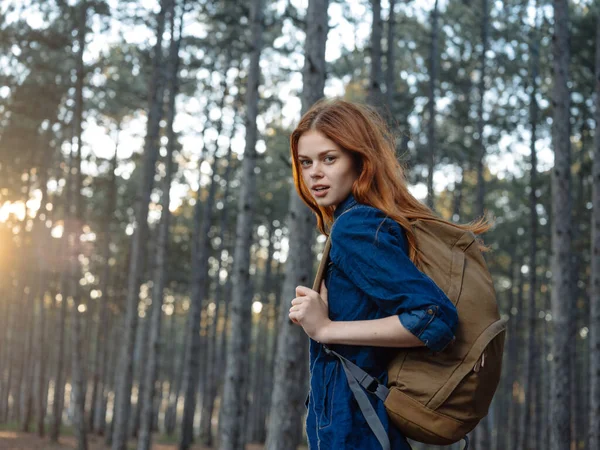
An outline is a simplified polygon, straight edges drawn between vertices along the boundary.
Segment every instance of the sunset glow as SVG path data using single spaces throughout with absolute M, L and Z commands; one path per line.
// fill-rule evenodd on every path
M 22 221 L 25 217 L 25 204 L 22 202 L 14 202 L 16 203 L 8 202 L 4 202 L 0 207 L 0 222 L 6 222 L 13 215 L 17 220 Z

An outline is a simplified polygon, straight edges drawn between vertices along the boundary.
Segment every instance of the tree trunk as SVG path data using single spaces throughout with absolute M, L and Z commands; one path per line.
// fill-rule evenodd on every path
M 45 433 L 45 423 L 47 396 L 47 382 L 46 369 L 47 365 L 46 324 L 47 320 L 46 316 L 45 299 L 45 295 L 50 268 L 45 264 L 44 257 L 44 249 L 50 249 L 50 244 L 44 223 L 45 216 L 39 217 L 47 202 L 48 192 L 48 171 L 52 157 L 53 151 L 49 141 L 44 163 L 41 170 L 40 185 L 42 192 L 41 205 L 36 214 L 33 235 L 34 242 L 37 242 L 37 258 L 38 263 L 37 270 L 38 274 L 37 289 L 37 295 L 39 307 L 38 338 L 38 352 L 37 356 L 39 364 L 37 383 L 38 390 L 36 411 L 37 413 L 37 431 L 39 436 L 43 437 Z
M 428 111 L 427 134 L 428 151 L 427 204 L 431 209 L 434 209 L 434 199 L 433 176 L 435 168 L 436 141 L 435 128 L 436 113 L 435 104 L 436 99 L 435 92 L 438 74 L 438 60 L 439 56 L 438 33 L 438 0 L 435 0 L 434 7 L 431 14 L 431 39 L 429 69 L 429 92 Z
M 188 351 L 186 358 L 184 373 L 184 408 L 182 420 L 182 428 L 179 446 L 180 450 L 187 450 L 193 442 L 193 425 L 196 408 L 197 393 L 200 371 L 206 368 L 200 365 L 202 347 L 201 336 L 202 308 L 208 289 L 208 261 L 210 250 L 210 239 L 209 234 L 212 219 L 214 200 L 217 186 L 215 182 L 211 182 L 207 199 L 203 204 L 201 200 L 200 168 L 203 161 L 202 156 L 198 164 L 199 183 L 194 215 L 194 231 L 192 247 L 192 293 L 191 306 L 189 314 Z
M 11 358 L 12 343 L 10 337 L 11 301 L 6 301 L 1 304 L 0 319 L 2 322 L 0 325 L 0 334 L 2 337 L 0 351 L 0 423 L 5 423 L 7 419 L 9 404 L 9 390 L 12 367 Z M 8 299 L 9 295 L 8 280 L 9 278 L 5 267 L 0 267 L 0 297 Z
M 395 0 L 389 0 L 389 9 L 387 26 L 386 61 L 386 91 L 387 113 L 391 118 L 393 114 L 393 107 L 395 91 L 395 60 L 394 51 L 396 43 L 394 38 L 395 16 Z
M 231 293 L 231 269 L 229 263 L 225 264 L 222 257 L 224 249 L 230 256 L 232 252 L 232 244 L 225 245 L 227 238 L 226 233 L 226 229 L 231 229 L 230 235 L 235 234 L 235 220 L 231 223 L 227 224 L 227 210 L 224 206 L 220 211 L 219 224 L 218 228 L 220 231 L 219 239 L 220 243 L 217 252 L 220 262 L 219 273 L 222 267 L 227 266 L 228 275 L 223 286 L 218 282 L 215 297 L 217 301 L 217 309 L 215 312 L 217 319 L 222 323 L 220 335 L 215 336 L 215 358 L 214 362 L 215 366 L 214 371 L 221 375 L 224 371 L 226 354 L 228 322 L 228 315 Z M 230 136 L 227 157 L 226 155 L 227 163 L 223 176 L 223 180 L 225 187 L 223 194 L 223 202 L 227 203 L 229 197 L 230 187 L 230 179 L 233 172 L 234 161 L 231 142 L 235 133 L 235 126 L 232 126 Z M 214 387 L 215 390 L 211 408 L 215 407 L 215 401 L 220 389 L 222 390 L 222 377 L 219 377 Z M 206 432 L 203 432 L 201 427 L 201 436 L 206 436 Z M 236 111 L 234 117 L 238 116 Z
M 14 311 L 13 319 L 16 325 L 11 324 L 11 336 L 15 335 L 11 340 L 15 349 L 11 349 L 11 367 L 14 366 L 15 376 L 10 377 L 14 384 L 9 384 L 13 401 L 13 408 L 10 417 L 13 421 L 24 423 L 22 416 L 24 398 L 22 389 L 23 381 L 27 376 L 26 367 L 27 360 L 29 331 L 33 328 L 27 322 L 31 314 L 31 308 L 22 308 L 17 307 Z M 28 246 L 25 244 L 23 249 L 17 253 L 17 260 L 15 264 L 16 269 L 13 273 L 13 290 L 12 301 L 17 305 L 28 305 L 28 293 L 29 289 L 27 277 L 29 260 L 27 258 Z M 32 186 L 29 180 L 29 172 L 27 178 L 23 178 L 21 189 L 25 192 L 24 197 L 24 203 L 29 200 Z M 21 229 L 25 229 L 25 222 L 27 219 L 27 213 L 21 221 Z
M 600 448 L 600 131 L 600 8 L 596 10 L 596 53 L 595 57 L 596 87 L 595 121 L 596 125 L 592 175 L 592 218 L 591 231 L 592 235 L 591 244 L 590 317 L 589 329 L 590 333 L 589 351 L 590 359 L 590 398 L 589 421 L 589 449 Z
M 163 181 L 162 204 L 162 209 L 156 256 L 156 267 L 154 280 L 150 322 L 150 336 L 148 348 L 149 352 L 145 368 L 141 375 L 145 377 L 145 389 L 142 397 L 138 401 L 141 405 L 141 423 L 138 442 L 138 450 L 150 450 L 152 428 L 154 413 L 154 402 L 156 395 L 156 383 L 161 345 L 161 326 L 164 289 L 166 281 L 169 228 L 171 214 L 170 209 L 170 191 L 174 168 L 173 155 L 176 141 L 176 137 L 173 127 L 176 111 L 175 103 L 178 93 L 179 53 L 185 8 L 185 0 L 183 1 L 178 37 L 175 37 L 175 6 L 176 0 L 172 0 L 170 15 L 170 21 L 171 41 L 169 59 L 169 70 L 167 79 L 169 94 L 169 98 L 167 114 L 167 135 L 168 139 L 166 161 L 166 173 Z
M 88 450 L 85 420 L 85 358 L 83 349 L 82 328 L 82 315 L 86 311 L 84 303 L 79 304 L 80 294 L 79 281 L 81 274 L 78 257 L 80 252 L 80 235 L 83 224 L 83 204 L 81 194 L 83 178 L 81 165 L 82 157 L 83 86 L 85 74 L 83 57 L 84 53 L 87 22 L 87 0 L 82 0 L 79 5 L 78 30 L 78 52 L 76 66 L 77 73 L 75 95 L 74 136 L 77 141 L 77 148 L 75 168 L 76 177 L 73 194 L 75 198 L 75 210 L 74 215 L 76 222 L 73 230 L 71 248 L 69 253 L 70 285 L 69 292 L 75 302 L 72 308 L 71 352 L 72 358 L 72 386 L 71 395 L 74 407 L 73 421 L 77 443 L 78 450 Z
M 480 77 L 478 85 L 479 96 L 478 101 L 478 121 L 477 125 L 478 133 L 478 137 L 476 141 L 478 146 L 477 173 L 477 188 L 476 211 L 477 216 L 484 216 L 485 201 L 484 161 L 486 153 L 484 138 L 483 133 L 485 125 L 484 114 L 484 99 L 486 87 L 485 83 L 486 71 L 486 53 L 488 49 L 488 33 L 489 23 L 488 0 L 482 0 L 482 14 L 481 31 L 482 51 L 480 57 Z
M 511 311 L 513 315 L 511 331 L 509 336 L 508 351 L 508 364 L 509 370 L 505 373 L 509 374 L 510 386 L 511 403 L 509 407 L 509 418 L 508 435 L 510 445 L 505 448 L 517 448 L 517 438 L 519 434 L 520 416 L 522 409 L 520 405 L 520 398 L 521 384 L 519 355 L 517 350 L 521 345 L 521 331 L 523 327 L 523 276 L 521 271 L 520 256 L 516 256 L 515 263 L 515 268 L 517 271 L 517 294 L 515 310 Z
M 218 372 L 224 375 L 226 367 L 227 352 L 231 326 L 230 315 L 231 309 L 232 287 L 231 275 L 228 275 L 223 290 L 223 325 L 223 331 L 220 336 L 218 342 L 218 349 L 217 353 L 218 357 Z M 219 410 L 218 432 L 218 436 L 220 436 L 223 425 L 223 409 L 222 406 Z M 230 256 L 233 252 L 233 248 L 235 244 L 234 237 L 232 237 L 231 242 L 227 248 L 227 251 Z M 223 397 L 223 392 L 225 381 L 223 381 L 221 388 L 221 404 Z M 228 264 L 228 274 L 231 274 L 233 269 L 232 264 Z M 235 235 L 233 231 L 231 235 Z
M 33 281 L 33 274 L 29 268 L 25 276 L 27 280 L 22 304 L 26 305 L 24 322 L 25 342 L 25 350 L 23 354 L 23 362 L 22 377 L 20 385 L 21 404 L 22 408 L 21 419 L 21 431 L 28 432 L 32 417 L 33 403 L 33 389 L 35 369 L 35 364 L 33 348 L 34 344 L 34 310 L 33 305 L 34 299 L 31 292 Z
M 540 362 L 543 373 L 548 374 L 542 378 L 540 388 L 542 393 L 541 398 L 542 398 L 541 431 L 541 438 L 539 442 L 538 449 L 549 448 L 550 430 L 550 387 L 551 383 L 549 379 L 551 375 L 551 365 L 548 361 L 548 354 L 550 353 L 549 322 L 545 317 L 544 319 L 543 326 L 542 345 L 544 357 L 542 358 Z M 550 290 L 548 290 L 545 296 L 544 312 L 549 315 L 551 308 L 551 297 Z
M 65 353 L 65 334 L 67 310 L 66 284 L 67 280 L 66 273 L 61 273 L 60 291 L 61 293 L 60 310 L 56 329 L 58 333 L 58 340 L 56 348 L 57 353 L 56 360 L 54 383 L 53 408 L 53 418 L 52 427 L 50 431 L 50 438 L 52 442 L 58 442 L 62 420 L 62 405 L 64 398 L 64 382 L 65 378 L 63 372 Z M 62 248 L 61 254 L 66 255 L 68 248 L 68 242 L 67 238 L 71 221 L 67 216 L 61 244 Z M 71 191 L 70 182 L 67 182 L 67 200 L 66 205 L 70 204 Z M 69 169 L 72 165 L 73 157 L 71 155 L 70 160 Z M 68 177 L 72 177 L 70 168 Z
M 161 7 L 157 17 L 157 40 L 154 48 L 153 69 L 150 91 L 150 102 L 143 158 L 142 176 L 136 213 L 136 226 L 132 239 L 127 289 L 126 307 L 123 342 L 119 363 L 119 376 L 116 398 L 114 426 L 114 433 L 112 441 L 112 450 L 125 450 L 128 433 L 131 393 L 133 378 L 133 356 L 138 319 L 138 309 L 140 280 L 142 272 L 142 266 L 145 259 L 148 224 L 147 220 L 151 193 L 154 183 L 155 166 L 158 156 L 158 138 L 163 110 L 164 82 L 163 77 L 162 37 L 165 25 L 165 16 L 171 0 L 161 0 Z
M 22 297 L 20 305 L 24 305 L 22 323 L 24 336 L 23 340 L 24 344 L 24 349 L 22 353 L 22 367 L 19 390 L 21 407 L 21 430 L 28 433 L 33 413 L 35 371 L 36 365 L 35 348 L 35 299 L 34 286 L 37 275 L 34 268 L 35 264 L 34 245 L 32 233 L 26 233 L 23 243 L 23 247 L 22 252 L 26 255 L 25 260 L 27 265 L 21 272 L 24 281 L 23 288 Z M 31 171 L 27 179 L 28 190 L 27 199 L 33 186 L 33 179 Z M 28 219 L 28 214 L 26 213 L 23 219 L 23 225 Z M 26 205 L 26 212 L 29 210 Z
M 267 256 L 265 264 L 265 271 L 261 293 L 261 298 L 262 308 L 258 319 L 257 328 L 257 336 L 255 346 L 256 349 L 253 361 L 251 391 L 253 398 L 252 406 L 254 410 L 250 415 L 251 419 L 248 424 L 248 442 L 265 442 L 266 420 L 267 406 L 270 404 L 265 402 L 265 393 L 267 386 L 271 386 L 267 382 L 269 370 L 267 361 L 269 344 L 268 346 L 269 321 L 268 298 L 269 289 L 271 284 L 273 259 L 273 226 L 270 220 L 267 229 L 267 237 L 268 241 Z
M 537 83 L 539 63 L 539 47 L 537 35 L 537 12 L 536 14 L 536 24 L 532 30 L 530 38 L 531 70 L 530 119 L 531 138 L 530 147 L 531 157 L 529 206 L 530 212 L 529 269 L 529 286 L 527 314 L 527 325 L 525 329 L 527 340 L 524 344 L 523 375 L 524 405 L 524 412 L 521 416 L 521 422 L 517 441 L 519 449 L 528 448 L 527 441 L 533 427 L 532 414 L 529 413 L 534 404 L 532 395 L 537 378 L 538 349 L 536 345 L 537 317 L 536 303 L 537 285 L 536 273 L 537 261 L 538 216 L 537 211 L 537 155 L 535 147 L 537 139 L 538 108 L 537 99 Z
M 222 267 L 222 260 L 221 256 L 224 246 L 226 222 L 226 210 L 225 205 L 221 210 L 218 229 L 220 230 L 219 247 L 215 253 L 219 256 L 218 260 L 219 268 L 217 272 L 215 294 L 215 308 L 208 331 L 206 360 L 205 361 L 205 387 L 202 398 L 200 428 L 200 437 L 202 444 L 213 447 L 212 418 L 219 386 L 220 375 L 218 360 L 220 354 L 219 349 L 218 328 L 219 320 L 225 301 L 222 295 L 222 289 L 218 275 Z M 222 179 L 225 185 L 225 190 L 222 201 L 227 202 L 232 164 L 232 140 L 235 134 L 235 123 L 233 123 L 230 133 L 228 149 L 226 157 L 227 165 Z M 217 184 L 216 178 L 218 167 L 217 151 L 219 147 L 215 141 L 215 154 L 209 194 L 208 198 L 215 197 Z M 219 108 L 223 110 L 225 106 L 225 100 L 228 92 L 225 80 L 223 80 L 223 94 Z M 217 136 L 221 135 L 223 122 L 221 117 L 217 125 Z M 235 117 L 238 112 L 233 112 Z M 210 203 L 214 203 L 214 198 Z
M 94 369 L 93 406 L 94 410 L 92 428 L 96 433 L 103 434 L 106 422 L 105 415 L 105 406 L 107 399 L 107 366 L 110 329 L 109 316 L 109 287 L 111 279 L 110 260 L 111 227 L 112 219 L 116 208 L 117 186 L 116 170 L 118 166 L 118 159 L 119 137 L 121 126 L 118 122 L 116 131 L 115 150 L 111 168 L 110 184 L 103 233 L 104 238 L 103 259 L 103 271 L 100 284 L 101 302 L 96 340 L 97 346 L 97 358 L 94 364 Z
M 248 294 L 249 278 L 250 247 L 252 239 L 255 193 L 256 189 L 255 182 L 257 127 L 256 121 L 258 113 L 258 88 L 260 81 L 260 58 L 263 40 L 263 33 L 262 0 L 253 0 L 250 23 L 252 28 L 250 66 L 249 64 L 246 97 L 246 139 L 242 171 L 241 187 L 238 208 L 233 275 L 233 293 L 231 305 L 231 334 L 228 342 L 224 390 L 222 408 L 223 412 L 222 417 L 223 423 L 220 428 L 220 450 L 237 450 L 244 447 L 244 425 L 239 419 L 245 417 L 247 406 L 247 400 L 245 396 L 248 370 L 248 358 L 252 296 Z
M 503 371 L 505 375 L 501 378 L 498 395 L 496 394 L 500 403 L 499 410 L 495 421 L 496 437 L 494 445 L 494 449 L 501 450 L 507 448 L 507 434 L 509 434 L 509 409 L 512 402 L 512 380 L 510 376 L 511 370 L 508 363 L 512 360 L 509 356 L 513 346 L 512 342 L 513 334 L 512 330 L 514 320 L 510 319 L 508 323 L 508 336 L 503 357 Z M 511 256 L 509 271 L 510 288 L 507 292 L 508 301 L 504 309 L 501 313 L 510 316 L 514 303 L 513 287 L 514 285 L 514 257 Z
M 113 338 L 111 342 L 111 367 L 116 367 L 120 353 L 118 349 L 124 333 L 124 318 L 121 312 L 116 318 L 116 322 L 113 328 Z M 110 424 L 105 427 L 105 446 L 111 446 L 113 441 L 113 436 L 116 418 L 115 415 L 115 410 L 117 406 L 117 388 L 119 380 L 119 373 L 117 369 L 107 375 L 112 377 L 112 387 L 114 395 L 112 406 L 112 418 Z
M 311 286 L 311 281 L 313 256 L 310 243 L 313 239 L 314 222 L 311 211 L 301 200 L 293 187 L 290 191 L 290 208 L 288 224 L 290 235 L 289 243 L 290 247 L 285 269 L 285 280 L 282 288 L 277 349 L 273 379 L 273 389 L 267 433 L 266 450 L 295 450 L 301 439 L 299 418 L 303 415 L 303 401 L 306 394 L 304 389 L 307 376 L 307 338 L 302 328 L 295 325 L 288 319 L 288 304 L 295 296 L 295 287 L 299 285 Z M 328 31 L 328 16 L 322 12 L 328 10 L 328 0 L 310 0 L 306 19 L 308 26 L 305 47 L 306 56 L 303 77 L 302 111 L 306 112 L 323 94 L 326 76 L 325 47 Z M 376 34 L 374 18 L 373 40 L 379 42 Z M 379 8 L 379 0 L 373 2 L 374 8 Z
M 167 409 L 165 413 L 165 431 L 167 435 L 171 435 L 175 432 L 177 413 L 177 406 L 183 382 L 184 366 L 189 350 L 189 326 L 185 326 L 182 338 L 183 348 L 182 352 L 178 352 L 179 355 L 176 361 L 176 369 L 172 375 L 171 381 L 173 385 L 170 389 Z M 171 318 L 174 322 L 176 318 L 174 314 Z
M 570 157 L 570 138 L 569 115 L 570 93 L 568 86 L 568 74 L 570 54 L 569 43 L 569 33 L 568 2 L 564 0 L 554 0 L 553 73 L 554 71 L 552 138 L 555 156 L 552 174 L 552 290 L 553 344 L 552 352 L 553 356 L 551 398 L 551 450 L 561 450 L 569 448 L 571 444 L 570 419 L 571 376 L 570 371 L 573 338 L 571 321 L 572 315 L 570 272 L 572 228 L 571 224 Z
M 459 222 L 461 213 L 463 192 L 464 176 L 465 170 L 461 168 L 460 175 L 460 180 L 456 181 L 454 187 L 453 198 L 452 215 L 451 219 L 456 222 Z
M 67 315 L 67 276 L 66 269 L 60 266 L 57 270 L 59 280 L 58 283 L 60 294 L 55 295 L 55 303 L 60 297 L 60 311 L 55 304 L 54 317 L 54 325 L 56 344 L 56 353 L 54 356 L 56 363 L 54 369 L 54 386 L 52 416 L 52 421 L 50 431 L 50 440 L 53 442 L 58 442 L 62 421 L 65 379 L 64 373 L 65 361 L 65 335 Z M 64 225 L 63 234 L 60 240 L 58 253 L 66 260 L 68 251 L 68 238 L 73 222 L 68 210 L 73 201 L 72 183 L 74 159 L 72 152 L 69 155 L 68 168 L 66 186 L 66 197 L 64 201 Z
M 381 57 L 382 51 L 381 47 L 382 33 L 381 4 L 381 0 L 371 0 L 372 10 L 372 22 L 371 49 L 370 53 L 371 61 L 370 76 L 367 96 L 367 102 L 379 110 L 383 107 L 382 100 L 382 94 L 381 90 L 382 78 Z M 320 14 L 327 17 L 326 10 L 321 10 Z M 310 26 L 310 22 L 306 23 Z
M 98 396 L 99 405 L 97 405 L 97 410 L 95 419 L 98 433 L 104 435 L 105 441 L 105 445 L 110 446 L 112 435 L 109 428 L 110 424 L 107 423 L 108 401 L 109 392 L 112 389 L 114 393 L 114 379 L 113 372 L 107 369 L 115 366 L 118 359 L 117 343 L 120 330 L 119 317 L 112 317 L 112 324 L 106 332 L 106 342 L 103 353 L 104 364 L 104 368 L 101 382 L 104 392 L 102 396 Z M 113 403 L 113 411 L 114 409 L 114 401 Z

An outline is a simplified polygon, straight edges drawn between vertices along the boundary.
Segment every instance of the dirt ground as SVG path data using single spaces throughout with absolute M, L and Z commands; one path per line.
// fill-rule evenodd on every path
M 76 448 L 76 442 L 74 437 L 70 436 L 61 437 L 58 444 L 51 443 L 48 438 L 39 438 L 36 434 L 11 431 L 4 431 L 0 430 L 0 450 L 67 450 Z M 88 450 L 106 450 L 109 448 L 104 445 L 104 438 L 90 435 L 88 438 Z M 177 444 L 153 444 L 152 450 L 177 450 Z M 259 445 L 248 445 L 246 450 L 260 450 L 263 448 Z M 192 450 L 210 450 L 206 447 L 197 445 L 192 447 Z M 128 447 L 135 450 L 135 443 L 133 440 Z

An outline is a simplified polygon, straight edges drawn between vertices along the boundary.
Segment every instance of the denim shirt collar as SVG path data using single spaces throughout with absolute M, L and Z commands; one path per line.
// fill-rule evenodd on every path
M 339 203 L 334 211 L 334 221 L 342 214 L 353 206 L 357 204 L 357 202 L 351 192 L 346 199 Z

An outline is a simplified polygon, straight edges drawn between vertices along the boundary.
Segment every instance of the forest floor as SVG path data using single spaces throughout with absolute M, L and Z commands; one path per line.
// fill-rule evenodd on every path
M 40 438 L 34 433 L 27 433 L 16 431 L 0 430 L 0 450 L 68 450 L 76 448 L 76 439 L 72 436 L 65 436 L 60 438 L 58 444 L 53 443 L 47 438 Z M 104 438 L 98 436 L 88 435 L 88 450 L 107 450 L 108 448 L 104 443 Z M 152 444 L 152 450 L 177 450 L 177 443 L 160 443 L 159 439 L 154 440 L 159 442 Z M 247 446 L 247 450 L 260 450 L 264 447 L 260 445 L 252 444 Z M 193 445 L 191 450 L 209 450 L 209 448 L 198 445 Z M 136 449 L 135 441 L 131 441 L 128 448 L 132 450 Z

